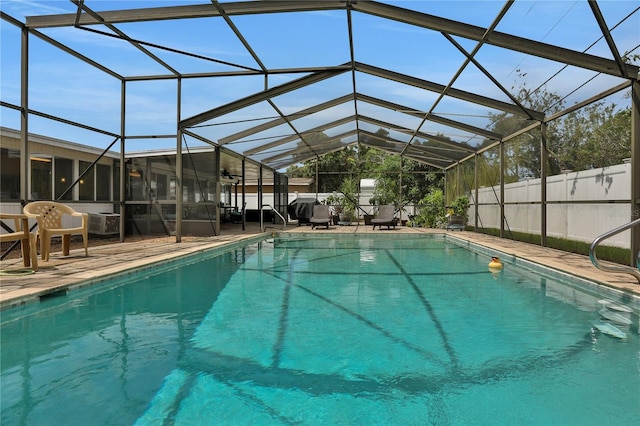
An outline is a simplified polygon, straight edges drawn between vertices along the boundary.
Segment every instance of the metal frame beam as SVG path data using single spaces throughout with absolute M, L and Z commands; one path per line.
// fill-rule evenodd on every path
M 287 83 L 267 89 L 262 92 L 242 98 L 222 106 L 204 112 L 183 120 L 179 124 L 180 128 L 195 126 L 212 119 L 241 109 L 306 86 L 343 73 L 348 70 L 339 67 L 334 69 L 315 73 Z
M 237 141 L 243 138 L 269 129 L 286 123 L 285 118 L 281 117 L 226 137 L 217 141 L 221 145 Z M 356 93 L 356 100 L 361 101 L 392 110 L 404 113 L 421 118 L 423 113 L 417 111 L 413 111 L 404 106 L 373 97 Z M 304 117 L 317 112 L 348 102 L 352 99 L 352 95 L 346 95 L 285 116 L 290 120 Z M 435 122 L 479 134 L 488 138 L 501 138 L 500 134 L 482 129 L 459 122 L 431 115 L 430 119 Z M 457 151 L 476 152 L 473 148 L 462 145 L 441 136 L 433 135 L 422 133 L 423 136 L 427 134 L 429 140 L 451 147 Z M 275 146 L 295 140 L 297 136 L 292 136 L 262 146 L 245 152 L 244 155 L 252 155 Z M 324 130 L 331 127 L 340 125 L 345 123 L 344 119 L 301 133 L 315 132 Z M 353 115 L 352 119 L 356 119 L 357 115 Z
M 638 67 L 626 64 L 621 72 L 616 61 L 520 37 L 504 33 L 494 31 L 484 39 L 485 43 L 499 47 L 571 65 L 605 74 L 628 78 L 637 78 Z M 398 7 L 371 1 L 364 1 L 353 4 L 353 9 L 365 13 L 406 23 L 412 25 L 478 41 L 482 40 L 485 33 L 485 28 Z
M 268 122 L 244 130 L 220 139 L 218 142 L 221 145 L 236 141 L 249 136 L 286 123 L 285 117 L 280 117 Z M 347 95 L 322 103 L 313 106 L 299 111 L 295 113 L 286 115 L 286 118 L 294 120 L 297 119 L 302 118 L 315 113 L 347 102 L 352 99 L 352 95 Z
M 218 17 L 222 16 L 221 11 L 212 4 L 200 4 L 196 5 L 173 6 L 103 11 L 99 13 L 104 21 L 112 24 L 163 20 L 184 19 Z M 304 0 L 271 0 L 269 1 L 225 2 L 221 4 L 223 12 L 229 16 L 236 16 L 256 14 L 316 11 L 346 9 L 345 1 L 335 0 L 324 0 L 320 2 L 311 2 Z M 102 23 L 92 16 L 83 13 L 78 20 L 75 13 L 34 16 L 27 17 L 27 26 L 37 28 L 47 28 L 68 26 L 81 25 L 96 25 Z
M 275 147 L 298 139 L 298 135 L 292 135 L 267 144 L 261 145 L 260 147 L 245 151 L 243 154 L 247 156 L 250 156 Z M 355 116 L 344 117 L 344 118 L 327 123 L 305 131 L 302 133 L 307 134 L 311 134 L 321 132 L 327 129 L 339 126 L 350 122 L 355 120 Z
M 465 101 L 527 118 L 532 117 L 540 121 L 544 116 L 544 113 L 528 109 L 523 111 L 520 106 L 497 100 L 473 93 L 453 88 L 449 88 L 446 92 L 448 96 Z M 445 85 L 425 80 L 419 78 L 358 62 L 355 66 L 356 71 L 358 71 L 385 79 L 416 87 L 422 89 L 437 93 L 441 93 L 446 89 Z
M 320 2 L 312 2 L 301 0 L 273 0 L 266 2 L 251 1 L 245 2 L 231 2 L 222 4 L 221 8 L 227 16 L 274 13 L 335 10 L 351 10 L 385 18 L 428 29 L 478 41 L 482 40 L 485 34 L 485 28 L 373 1 L 347 2 L 336 0 L 324 0 Z M 100 11 L 101 22 L 94 17 L 84 13 L 78 18 L 75 13 L 27 17 L 26 25 L 31 28 L 45 28 L 80 25 L 96 25 L 101 23 L 122 23 L 179 19 L 202 18 L 221 16 L 221 11 L 212 4 L 177 6 L 108 11 Z M 607 74 L 636 79 L 638 67 L 626 64 L 620 69 L 616 61 L 504 33 L 494 31 L 486 37 L 484 42 L 492 45 Z

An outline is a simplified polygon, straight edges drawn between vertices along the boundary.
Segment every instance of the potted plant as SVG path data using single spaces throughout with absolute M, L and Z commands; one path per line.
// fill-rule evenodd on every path
M 344 180 L 339 189 L 340 193 L 334 192 L 323 200 L 322 203 L 331 206 L 332 222 L 335 225 L 341 224 L 339 225 L 351 224 L 355 217 L 355 213 L 357 206 L 357 183 L 352 177 Z
M 447 229 L 458 229 L 462 230 L 466 226 L 468 219 L 468 215 L 469 201 L 468 197 L 464 196 L 458 196 L 454 201 L 448 208 L 447 217 L 448 221 L 447 225 Z
M 331 214 L 332 224 L 337 225 L 339 220 L 339 216 L 343 211 L 343 202 L 340 196 L 338 196 L 335 192 L 331 195 L 330 195 L 323 200 L 322 203 L 331 206 Z
M 381 204 L 378 197 L 374 195 L 374 197 L 369 199 L 369 203 L 373 208 L 373 210 L 363 215 L 365 225 L 371 225 L 371 220 L 376 217 L 375 216 L 376 206 L 377 205 Z
M 350 225 L 353 220 L 354 221 L 357 204 L 358 182 L 352 178 L 347 178 L 342 183 L 340 187 L 341 195 L 338 196 L 343 210 L 339 213 L 340 217 L 340 224 L 345 225 Z
M 350 225 L 353 219 L 354 215 L 354 210 L 351 206 L 345 205 L 343 208 L 341 213 L 339 213 L 339 224 L 342 225 Z

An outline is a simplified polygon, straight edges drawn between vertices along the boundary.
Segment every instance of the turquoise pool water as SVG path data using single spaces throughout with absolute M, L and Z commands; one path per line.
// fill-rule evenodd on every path
M 15 311 L 3 311 L 1 334 L 1 424 L 58 425 L 114 424 L 347 425 L 635 425 L 640 417 L 640 344 L 637 313 L 627 314 L 633 323 L 618 328 L 628 336 L 622 340 L 599 332 L 592 324 L 599 318 L 601 296 L 509 263 L 497 274 L 488 271 L 489 254 L 471 251 L 442 238 L 395 238 L 387 234 L 330 238 L 278 238 L 153 269 Z

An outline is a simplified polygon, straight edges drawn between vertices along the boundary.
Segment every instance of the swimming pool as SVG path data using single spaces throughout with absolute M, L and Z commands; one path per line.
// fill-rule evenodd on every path
M 595 327 L 603 296 L 551 274 L 536 273 L 508 262 L 500 274 L 488 271 L 489 252 L 469 249 L 442 237 L 384 235 L 287 236 L 163 265 L 23 309 L 3 312 L 1 333 L 2 377 L 2 424 L 332 424 L 439 425 L 495 424 L 632 425 L 640 418 L 638 394 L 640 387 L 640 344 L 637 312 L 627 315 L 633 323 L 618 328 L 627 334 L 623 340 L 599 332 Z

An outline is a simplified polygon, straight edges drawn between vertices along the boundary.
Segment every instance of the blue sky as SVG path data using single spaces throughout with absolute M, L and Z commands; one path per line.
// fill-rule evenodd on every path
M 29 105 L 32 109 L 118 134 L 120 130 L 120 83 L 116 78 L 80 61 L 35 37 L 30 37 Z M 231 18 L 265 66 L 271 69 L 281 68 L 334 66 L 350 61 L 345 11 L 237 16 Z M 361 13 L 353 13 L 354 50 L 357 61 L 446 85 L 465 58 L 439 33 Z M 130 37 L 216 59 L 225 63 L 191 58 L 150 48 L 159 58 L 183 73 L 215 72 L 259 67 L 223 19 L 208 19 L 117 25 Z M 495 30 L 538 41 L 612 58 L 587 2 L 582 1 L 516 1 Z M 475 57 L 508 89 L 524 85 L 532 89 L 544 85 L 544 89 L 566 96 L 566 104 L 571 105 L 618 84 L 624 80 L 569 67 L 547 82 L 549 78 L 564 68 L 562 64 L 491 46 L 484 45 Z M 71 28 L 53 28 L 40 31 L 123 76 L 168 75 L 168 70 L 123 41 Z M 175 79 L 159 81 L 127 83 L 126 135 L 175 134 L 177 120 Z M 182 80 L 182 119 L 261 91 L 267 85 L 272 87 L 302 76 L 298 74 L 271 75 L 267 81 L 261 76 Z M 496 1 L 414 1 L 384 2 L 480 26 L 490 24 L 504 3 Z M 617 26 L 612 32 L 619 51 L 640 54 L 640 14 L 638 1 L 600 1 L 599 5 L 609 27 Z M 429 111 L 439 96 L 435 93 L 363 74 L 357 78 L 357 92 L 386 99 L 419 111 Z M 3 101 L 14 104 L 20 103 L 20 30 L 6 21 L 0 21 L 1 57 L 0 93 Z M 286 114 L 347 94 L 352 82 L 350 72 L 278 98 L 274 102 Z M 211 121 L 201 133 L 216 140 L 246 127 L 248 119 L 258 124 L 277 115 L 270 105 L 262 103 Z M 28 15 L 75 13 L 75 6 L 69 1 L 45 0 L 0 0 L 3 12 L 23 22 Z M 30 120 L 30 131 L 95 146 L 106 146 L 114 138 L 34 117 Z M 497 112 L 446 97 L 434 108 L 434 113 L 486 128 L 488 113 Z M 474 66 L 469 65 L 452 87 L 507 101 L 507 97 Z M 96 11 L 189 4 L 210 4 L 209 0 L 110 1 L 86 0 L 84 4 Z M 353 106 L 347 104 L 316 114 L 298 122 L 302 130 L 311 129 L 323 121 L 350 115 Z M 365 103 L 358 106 L 368 115 L 414 127 L 417 119 Z M 132 141 L 132 149 L 172 147 L 175 140 Z M 443 133 L 456 140 L 469 140 L 470 135 L 431 123 L 428 132 Z M 19 114 L 2 107 L 0 121 L 2 127 L 19 127 Z M 277 128 L 262 136 L 267 140 L 279 137 L 291 129 Z M 474 41 L 455 38 L 469 52 L 477 45 Z M 607 100 L 623 105 L 629 101 L 620 93 Z M 239 150 L 249 149 L 259 141 L 236 145 Z M 635 14 L 621 23 L 624 17 L 635 10 Z

